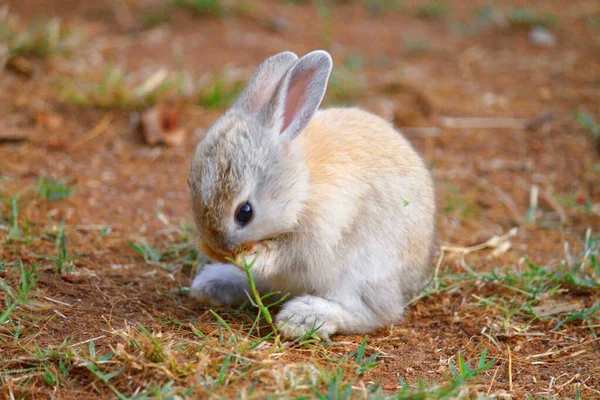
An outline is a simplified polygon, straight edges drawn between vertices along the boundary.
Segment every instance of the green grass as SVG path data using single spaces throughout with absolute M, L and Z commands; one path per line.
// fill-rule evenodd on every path
M 173 0 L 171 5 L 175 8 L 181 8 L 190 11 L 199 15 L 203 15 L 214 16 L 220 15 L 224 10 L 223 0 Z
M 68 181 L 63 179 L 56 179 L 49 177 L 42 177 L 38 179 L 36 187 L 36 191 L 38 195 L 50 201 L 62 200 L 70 196 L 74 189 L 74 188 L 69 186 Z
M 37 265 L 34 264 L 33 266 L 27 269 L 20 260 L 16 260 L 11 268 L 20 270 L 20 284 L 14 290 L 9 286 L 7 282 L 0 278 L 0 288 L 5 294 L 4 303 L 5 309 L 0 315 L 0 326 L 2 326 L 5 322 L 10 320 L 12 313 L 19 307 L 25 307 L 35 305 L 31 297 L 33 297 L 34 293 L 33 289 L 39 279 L 39 275 L 36 274 Z
M 476 195 L 477 187 L 473 191 L 467 194 L 463 194 L 459 193 L 458 189 L 451 185 L 447 185 L 448 191 L 444 197 L 444 206 L 442 210 L 445 214 L 454 215 L 461 218 L 465 218 L 472 214 L 475 215 L 481 215 L 474 201 L 474 196 Z
M 212 74 L 205 84 L 201 88 L 198 97 L 197 103 L 207 109 L 223 109 L 229 107 L 241 93 L 245 86 L 246 82 L 225 71 L 223 74 Z
M 549 28 L 555 27 L 558 23 L 558 17 L 551 13 L 547 13 L 541 14 L 535 10 L 526 8 L 510 8 L 506 14 L 507 19 L 512 26 L 519 27 L 524 27 L 541 26 Z
M 364 64 L 364 59 L 360 53 L 350 53 L 342 62 L 333 68 L 331 74 L 325 99 L 326 104 L 330 106 L 347 105 L 353 103 L 361 97 L 367 89 L 368 85 L 366 80 L 361 71 Z
M 574 193 L 570 193 L 566 195 L 553 194 L 553 198 L 561 204 L 567 207 L 571 210 L 581 214 L 588 215 L 593 215 L 592 203 L 589 197 L 587 197 L 582 201 L 578 201 Z
M 37 21 L 23 27 L 16 16 L 10 14 L 5 18 L 0 21 L 0 44 L 6 45 L 8 52 L 8 63 L 12 59 L 19 57 L 38 59 L 45 59 L 59 55 L 68 55 L 74 50 L 78 43 L 78 35 L 74 32 L 68 29 L 56 18 L 44 21 Z
M 411 55 L 415 55 L 424 53 L 428 51 L 431 46 L 430 41 L 428 37 L 424 36 L 402 35 L 402 45 L 407 54 Z
M 600 139 L 600 123 L 597 123 L 592 117 L 592 116 L 584 112 L 578 110 L 573 112 L 574 120 L 591 135 L 595 139 Z
M 73 78 L 66 78 L 59 84 L 59 92 L 63 98 L 78 106 L 108 109 L 138 109 L 155 104 L 160 99 L 166 99 L 174 96 L 181 91 L 179 76 L 173 76 L 162 70 L 143 81 L 135 80 L 123 70 L 108 64 L 100 74 L 92 71 L 86 75 Z
M 518 271 L 513 267 L 498 267 L 489 272 L 478 272 L 468 266 L 465 273 L 454 273 L 450 268 L 442 273 L 437 284 L 432 283 L 421 296 L 425 297 L 442 292 L 453 291 L 476 283 L 488 288 L 473 296 L 477 300 L 472 306 L 481 307 L 494 312 L 501 324 L 508 329 L 513 326 L 518 326 L 523 329 L 537 320 L 553 320 L 556 324 L 554 330 L 569 322 L 584 321 L 595 337 L 594 324 L 600 323 L 600 302 L 592 304 L 588 307 L 575 306 L 570 310 L 563 310 L 559 313 L 540 314 L 539 306 L 552 306 L 561 304 L 567 294 L 572 292 L 575 300 L 579 294 L 600 290 L 600 237 L 595 237 L 588 231 L 578 256 L 569 262 L 565 261 L 550 265 L 538 265 L 526 258 L 522 267 Z M 502 289 L 498 294 L 485 294 Z
M 321 44 L 324 49 L 329 49 L 333 42 L 333 21 L 331 11 L 331 7 L 329 3 L 325 0 L 314 0 L 315 5 L 321 22 L 321 27 L 319 33 Z
M 192 229 L 186 226 L 181 226 L 173 229 L 173 233 L 170 240 L 161 248 L 152 247 L 142 240 L 134 242 L 128 240 L 128 243 L 137 253 L 141 255 L 147 264 L 161 267 L 168 271 L 180 271 L 183 269 L 190 269 L 194 270 L 198 264 L 203 265 L 206 261 L 197 250 L 193 241 L 193 236 Z
M 144 79 L 138 78 L 120 68 L 108 64 L 102 72 L 91 71 L 80 76 L 64 79 L 58 86 L 59 93 L 63 99 L 81 107 L 124 110 L 140 110 L 154 105 L 160 102 L 181 101 L 187 104 L 196 105 L 209 109 L 214 108 L 223 109 L 229 106 L 241 92 L 246 82 L 235 69 L 227 68 L 222 72 L 206 74 L 198 80 L 190 73 L 182 71 L 171 73 L 161 70 Z
M 436 1 L 424 5 L 417 8 L 415 15 L 419 18 L 426 19 L 439 17 L 445 15 L 449 12 L 451 8 L 449 4 L 445 2 L 441 1 Z
M 147 29 L 170 21 L 172 14 L 175 10 L 180 10 L 191 14 L 197 16 L 208 18 L 219 18 L 240 12 L 244 10 L 246 3 L 242 0 L 169 0 L 162 7 L 157 10 L 146 13 L 142 19 L 142 26 Z

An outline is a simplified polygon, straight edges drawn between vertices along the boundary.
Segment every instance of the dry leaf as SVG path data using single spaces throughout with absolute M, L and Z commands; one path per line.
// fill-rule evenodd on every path
M 6 67 L 14 72 L 22 74 L 28 77 L 33 76 L 37 69 L 36 64 L 30 60 L 22 57 L 14 57 L 16 58 L 9 59 L 6 64 Z
M 66 149 L 67 148 L 67 144 L 63 140 L 56 138 L 52 138 L 45 146 L 47 150 L 56 151 L 61 151 Z
M 168 109 L 158 106 L 152 108 L 144 112 L 141 116 L 139 121 L 138 130 L 143 141 L 147 144 L 151 146 L 162 144 L 170 146 L 177 146 L 183 143 L 186 133 L 186 129 L 182 128 L 178 128 L 178 122 L 181 109 L 180 104 Z
M 62 116 L 58 114 L 50 112 L 40 112 L 35 112 L 34 119 L 36 124 L 53 129 L 57 129 L 62 126 L 64 121 Z

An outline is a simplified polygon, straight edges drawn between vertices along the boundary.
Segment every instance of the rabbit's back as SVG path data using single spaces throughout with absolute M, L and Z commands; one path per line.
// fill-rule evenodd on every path
M 333 264 L 335 259 L 351 263 L 351 249 L 381 248 L 381 256 L 393 258 L 406 286 L 403 291 L 406 295 L 417 289 L 427 273 L 433 240 L 435 207 L 433 183 L 429 172 L 421 158 L 408 141 L 388 123 L 380 117 L 356 108 L 335 108 L 318 112 L 299 139 L 304 151 L 306 163 L 310 172 L 310 191 L 301 223 L 304 231 L 309 232 L 304 241 L 305 258 L 312 258 L 316 269 L 322 260 L 329 259 Z M 381 280 L 389 278 L 389 270 L 371 271 L 375 274 L 381 273 Z M 321 273 L 336 274 L 335 270 Z M 361 263 L 359 255 L 356 263 Z
M 340 173 L 347 177 L 362 179 L 369 179 L 373 175 L 391 173 L 395 175 L 426 175 L 428 180 L 428 173 L 421 159 L 408 141 L 385 120 L 373 114 L 357 108 L 333 108 L 318 112 L 299 138 L 305 150 L 307 163 L 316 181 L 326 180 Z

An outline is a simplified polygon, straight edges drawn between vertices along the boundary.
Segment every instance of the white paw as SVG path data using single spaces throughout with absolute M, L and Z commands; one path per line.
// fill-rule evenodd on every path
M 276 317 L 278 328 L 284 336 L 292 338 L 298 338 L 303 336 L 307 333 L 313 333 L 326 340 L 337 331 L 337 324 L 330 318 L 332 317 L 328 306 L 328 301 L 311 295 L 304 295 L 293 299 L 284 304 L 282 309 Z
M 245 275 L 234 266 L 225 264 L 210 264 L 205 266 L 201 272 L 195 277 L 190 288 L 190 296 L 215 306 L 228 305 L 238 305 L 244 303 L 247 299 L 248 284 Z

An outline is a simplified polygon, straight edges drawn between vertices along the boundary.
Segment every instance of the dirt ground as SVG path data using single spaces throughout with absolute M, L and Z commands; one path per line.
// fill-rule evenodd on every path
M 398 8 L 384 5 L 378 12 L 360 0 L 323 3 L 283 1 L 245 2 L 244 7 L 218 15 L 199 15 L 177 8 L 163 22 L 150 25 L 148 15 L 162 16 L 161 1 L 8 0 L 9 13 L 19 16 L 22 23 L 54 17 L 86 37 L 71 54 L 9 63 L 0 74 L 0 129 L 26 137 L 21 142 L 0 140 L 1 229 L 0 277 L 17 293 L 21 280 L 15 261 L 21 260 L 26 269 L 36 265 L 39 278 L 29 304 L 21 304 L 0 327 L 0 393 L 7 398 L 127 398 L 144 395 L 148 398 L 201 397 L 314 397 L 345 398 L 342 392 L 331 397 L 336 367 L 342 371 L 351 397 L 366 397 L 368 392 L 394 397 L 403 382 L 444 385 L 460 353 L 473 369 L 484 349 L 491 364 L 455 391 L 413 398 L 474 397 L 478 394 L 499 398 L 600 398 L 599 292 L 600 166 L 600 142 L 574 115 L 578 111 L 600 122 L 600 4 L 596 1 L 449 1 L 441 4 L 404 0 Z M 187 134 L 181 146 L 149 146 L 143 143 L 131 122 L 144 107 L 81 106 L 60 95 L 61 81 L 87 71 L 100 75 L 108 62 L 134 75 L 150 76 L 159 69 L 193 71 L 198 76 L 223 71 L 226 65 L 240 68 L 243 77 L 268 55 L 288 49 L 300 54 L 325 46 L 332 53 L 335 69 L 345 69 L 345 81 L 331 84 L 328 100 L 366 107 L 394 121 L 426 159 L 435 177 L 439 203 L 438 224 L 440 249 L 433 260 L 434 280 L 423 297 L 413 301 L 402 323 L 367 337 L 366 356 L 377 354 L 378 365 L 358 374 L 355 360 L 333 361 L 359 348 L 365 336 L 334 336 L 334 343 L 286 343 L 280 352 L 270 337 L 250 349 L 248 341 L 232 339 L 225 325 L 245 336 L 257 312 L 250 306 L 239 310 L 216 310 L 223 321 L 184 294 L 193 273 L 193 225 L 188 201 L 187 172 L 196 143 L 223 110 L 186 102 L 177 120 Z M 484 17 L 485 9 L 501 14 L 517 8 L 557 15 L 556 24 L 548 29 L 556 43 L 548 47 L 532 44 L 529 24 Z M 53 201 L 35 191 L 41 177 L 65 178 L 74 189 L 66 198 Z M 586 282 L 546 276 L 578 263 L 591 269 Z M 57 273 L 58 236 L 64 220 L 68 272 Z M 129 243 L 145 243 L 163 255 L 145 260 Z M 492 271 L 515 274 L 513 280 L 494 277 Z M 265 336 L 270 329 L 263 324 L 252 340 Z M 15 222 L 22 238 L 8 238 Z M 324 379 L 307 384 L 311 370 Z M 537 274 L 530 282 L 529 268 Z

